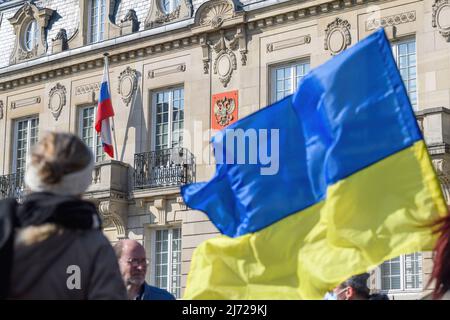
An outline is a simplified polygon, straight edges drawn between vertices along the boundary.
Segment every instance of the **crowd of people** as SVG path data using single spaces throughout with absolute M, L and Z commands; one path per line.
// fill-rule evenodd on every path
M 33 148 L 27 164 L 25 182 L 30 192 L 19 205 L 13 198 L 0 201 L 0 299 L 87 299 L 130 300 L 175 300 L 174 296 L 165 290 L 150 285 L 145 282 L 148 263 L 144 247 L 137 241 L 128 239 L 117 242 L 113 247 L 102 232 L 101 220 L 94 205 L 82 199 L 83 194 L 91 183 L 94 158 L 89 148 L 76 136 L 71 134 L 50 132 L 46 134 Z M 436 222 L 436 231 L 439 235 L 434 254 L 434 266 L 428 287 L 432 288 L 432 292 L 426 299 L 450 299 L 450 216 Z M 370 274 L 365 273 L 351 277 L 326 295 L 326 300 L 389 300 L 385 294 L 371 294 L 367 282 Z

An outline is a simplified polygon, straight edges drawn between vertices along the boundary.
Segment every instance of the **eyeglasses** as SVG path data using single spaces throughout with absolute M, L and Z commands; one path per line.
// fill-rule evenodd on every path
M 145 259 L 131 258 L 127 260 L 124 260 L 130 265 L 134 267 L 141 266 L 147 266 L 149 264 L 149 260 Z
M 339 296 L 340 294 L 341 296 L 341 294 L 349 289 L 349 287 L 346 287 L 337 292 L 334 292 L 334 293 L 337 299 Z

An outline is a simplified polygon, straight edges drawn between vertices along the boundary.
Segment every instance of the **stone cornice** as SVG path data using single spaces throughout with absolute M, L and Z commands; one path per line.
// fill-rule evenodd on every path
M 196 17 L 168 25 L 127 35 L 117 38 L 47 56 L 19 64 L 0 69 L 0 92 L 8 91 L 22 86 L 40 82 L 82 72 L 86 70 L 100 69 L 103 65 L 102 53 L 109 51 L 111 65 L 119 64 L 125 61 L 132 62 L 154 54 L 180 49 L 191 46 L 201 45 L 202 39 L 209 33 L 218 32 L 214 27 L 206 29 L 195 26 L 195 18 Z M 249 12 L 245 12 L 245 19 L 235 19 L 232 24 L 223 24 L 229 27 L 233 27 L 245 24 L 250 32 L 255 29 L 294 22 L 323 14 L 329 14 L 330 12 L 343 10 L 371 2 L 382 2 L 379 0 L 335 0 L 331 1 L 315 1 L 312 6 L 310 2 L 292 3 L 282 2 L 272 10 L 267 10 L 267 6 Z M 160 35 L 170 33 L 170 37 L 165 38 Z M 255 14 L 264 10 L 268 12 L 263 14 Z M 30 75 L 30 68 L 34 68 L 34 73 Z M 203 32 L 195 34 L 196 29 Z
M 428 115 L 439 113 L 443 113 L 450 114 L 450 109 L 449 109 L 445 107 L 432 107 L 434 108 L 429 108 L 414 112 L 417 118 L 422 118 Z

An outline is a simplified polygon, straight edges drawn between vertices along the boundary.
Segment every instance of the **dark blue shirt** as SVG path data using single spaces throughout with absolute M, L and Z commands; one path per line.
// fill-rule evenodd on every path
M 136 298 L 136 300 L 175 300 L 175 298 L 172 294 L 167 291 L 163 289 L 148 285 L 145 281 L 143 287 L 140 294 Z

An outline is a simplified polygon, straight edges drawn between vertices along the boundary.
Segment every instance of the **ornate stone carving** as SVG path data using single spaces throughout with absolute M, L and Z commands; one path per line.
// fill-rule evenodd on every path
M 406 23 L 415 21 L 416 19 L 416 12 L 414 11 L 409 11 L 411 12 L 406 12 L 398 14 L 380 18 L 381 19 L 375 19 L 367 20 L 365 26 L 366 31 L 370 31 L 376 29 L 380 27 L 384 27 L 393 26 Z
M 213 44 L 210 40 L 205 42 L 213 49 L 216 54 L 214 61 L 214 74 L 218 74 L 221 81 L 224 87 L 227 87 L 232 75 L 233 71 L 237 69 L 237 58 L 233 50 L 236 50 L 239 46 L 239 51 L 241 55 L 241 61 L 242 65 L 246 64 L 247 57 L 246 56 L 247 52 L 245 31 L 244 27 L 238 27 L 236 33 L 230 41 L 226 38 L 224 30 L 220 30 L 220 35 L 218 41 Z M 208 53 L 205 57 L 205 52 L 203 61 L 204 63 L 204 72 L 207 73 L 208 69 L 205 63 L 210 61 L 206 57 L 210 55 Z
M 92 92 L 101 90 L 100 89 L 100 83 L 90 83 L 92 84 L 81 85 L 75 88 L 75 95 L 79 95 L 86 94 Z
M 325 31 L 325 41 L 324 46 L 325 50 L 329 50 L 333 56 L 345 50 L 351 43 L 351 39 L 350 30 L 351 27 L 347 20 L 343 20 L 337 17 L 333 22 L 329 23 Z
M 128 66 L 125 70 L 121 72 L 118 78 L 119 79 L 118 84 L 118 92 L 121 96 L 123 102 L 128 106 L 132 99 L 137 89 L 138 73 L 135 69 L 133 69 Z
M 210 26 L 215 29 L 220 28 L 224 22 L 226 20 L 234 16 L 234 9 L 233 5 L 230 1 L 224 0 L 212 0 L 207 3 L 203 9 L 199 16 L 199 26 Z
M 117 231 L 118 238 L 126 238 L 126 223 L 127 219 L 125 206 L 121 203 L 117 201 L 111 200 L 107 200 L 105 201 L 100 201 L 98 206 L 99 212 L 103 220 L 103 227 L 114 226 Z
M 148 14 L 144 24 L 146 28 L 153 28 L 171 22 L 177 21 L 188 18 L 192 17 L 193 8 L 191 2 L 188 0 L 180 0 L 179 6 L 175 8 L 172 12 L 165 12 L 163 5 L 161 0 L 153 0 Z
M 65 29 L 60 29 L 56 35 L 55 38 L 52 39 L 53 45 L 53 47 L 52 52 L 55 53 L 63 51 L 68 49 L 68 40 L 67 33 Z
M 23 4 L 23 5 L 14 15 L 14 16 L 8 19 L 12 25 L 16 36 L 14 48 L 11 54 L 10 61 L 11 63 L 15 63 L 18 61 L 25 60 L 45 54 L 47 46 L 45 30 L 52 15 L 54 10 L 47 8 L 39 8 L 34 4 L 28 1 Z M 38 35 L 34 47 L 30 49 L 26 48 L 24 38 L 29 23 L 35 19 L 38 30 Z
M 2 120 L 4 116 L 4 105 L 3 100 L 0 100 L 0 120 Z
M 436 0 L 432 7 L 432 26 L 438 29 L 439 32 L 444 38 L 447 42 L 450 42 L 450 0 Z
M 137 15 L 135 11 L 136 10 L 130 9 L 121 21 L 122 34 L 127 34 L 135 32 L 139 30 L 139 23 Z
M 57 121 L 61 113 L 63 107 L 65 106 L 66 102 L 66 90 L 65 86 L 64 86 L 59 83 L 58 83 L 50 90 L 49 95 L 49 100 L 48 107 L 51 111 L 56 121 Z
M 210 61 L 209 46 L 210 45 L 207 39 L 207 37 L 208 36 L 204 35 L 200 37 L 200 44 L 202 49 L 202 53 L 203 71 L 204 74 L 208 74 L 209 72 L 209 65 Z

